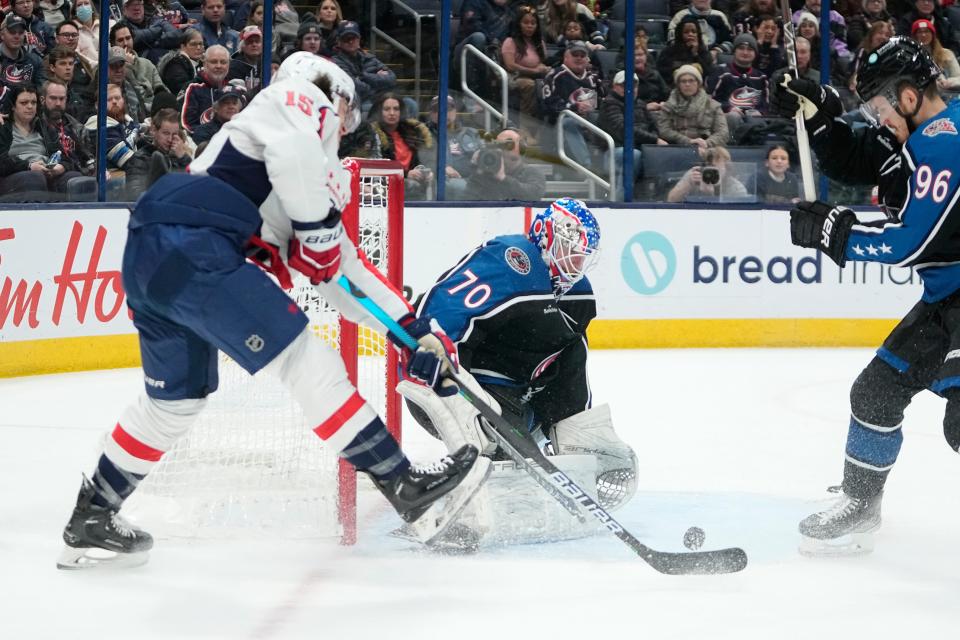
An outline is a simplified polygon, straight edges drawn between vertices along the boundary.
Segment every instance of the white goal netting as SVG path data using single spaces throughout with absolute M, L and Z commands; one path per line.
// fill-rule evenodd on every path
M 125 512 L 159 537 L 247 537 L 261 532 L 288 538 L 338 537 L 350 544 L 355 538 L 355 471 L 325 447 L 305 420 L 300 409 L 276 378 L 263 374 L 252 377 L 227 357 L 220 353 L 220 385 L 197 424 L 168 451 L 126 504 Z M 395 392 L 395 355 L 378 333 L 342 320 L 305 279 L 297 279 L 291 296 L 308 315 L 311 330 L 339 350 L 362 396 L 384 417 L 390 429 L 399 435 L 399 400 Z M 402 171 L 391 161 L 346 161 L 354 177 L 354 197 L 343 218 L 347 231 L 372 263 L 400 290 L 402 281 Z

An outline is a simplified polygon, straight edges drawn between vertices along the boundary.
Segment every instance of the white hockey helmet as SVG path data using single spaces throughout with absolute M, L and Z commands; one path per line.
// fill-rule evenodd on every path
M 346 115 L 344 120 L 341 124 L 347 133 L 354 131 L 360 123 L 360 111 L 353 79 L 330 59 L 306 51 L 299 51 L 293 53 L 283 61 L 275 77 L 276 81 L 299 78 L 315 84 L 323 77 L 328 81 L 333 95 L 329 96 L 338 112 L 341 103 L 346 106 Z

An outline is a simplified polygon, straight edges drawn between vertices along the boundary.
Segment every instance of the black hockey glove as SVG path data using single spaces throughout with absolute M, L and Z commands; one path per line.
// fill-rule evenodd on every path
M 819 249 L 834 261 L 840 267 L 844 267 L 846 260 L 846 246 L 851 228 L 856 221 L 856 215 L 850 210 L 843 207 L 833 207 L 821 201 L 799 202 L 790 212 L 791 238 L 793 244 L 802 247 Z
M 821 85 L 804 78 L 794 79 L 788 74 L 775 73 L 771 81 L 771 109 L 776 114 L 791 120 L 802 107 L 806 126 L 810 136 L 816 136 L 828 131 L 834 118 L 839 117 L 843 112 L 842 103 L 835 89 L 829 86 Z

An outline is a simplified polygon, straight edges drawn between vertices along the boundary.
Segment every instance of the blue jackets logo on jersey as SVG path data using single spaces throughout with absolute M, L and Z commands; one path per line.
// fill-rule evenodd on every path
M 520 247 L 510 246 L 505 250 L 504 255 L 505 260 L 509 267 L 521 275 L 528 275 L 531 270 L 531 262 L 529 257 Z
M 675 275 L 677 266 L 676 252 L 669 240 L 658 232 L 644 231 L 635 235 L 625 244 L 621 257 L 621 270 L 625 281 L 630 288 L 642 295 L 654 295 L 664 290 L 672 281 Z

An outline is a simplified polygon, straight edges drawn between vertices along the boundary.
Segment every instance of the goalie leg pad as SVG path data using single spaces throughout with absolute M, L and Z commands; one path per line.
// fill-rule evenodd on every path
M 447 446 L 451 453 L 457 450 L 465 444 L 474 444 L 483 455 L 491 455 L 496 449 L 496 445 L 484 432 L 479 411 L 458 394 L 447 397 L 442 397 L 429 387 L 404 380 L 397 385 L 397 391 L 406 399 L 419 408 Z M 472 391 L 500 414 L 500 407 L 496 400 L 486 392 L 468 372 L 461 370 L 459 378 Z
M 630 500 L 636 491 L 638 465 L 636 455 L 630 446 L 619 438 L 613 428 L 609 405 L 603 404 L 561 420 L 551 427 L 551 439 L 555 449 L 559 455 L 589 454 L 597 458 L 597 474 L 596 481 L 600 504 L 606 509 L 616 509 Z

